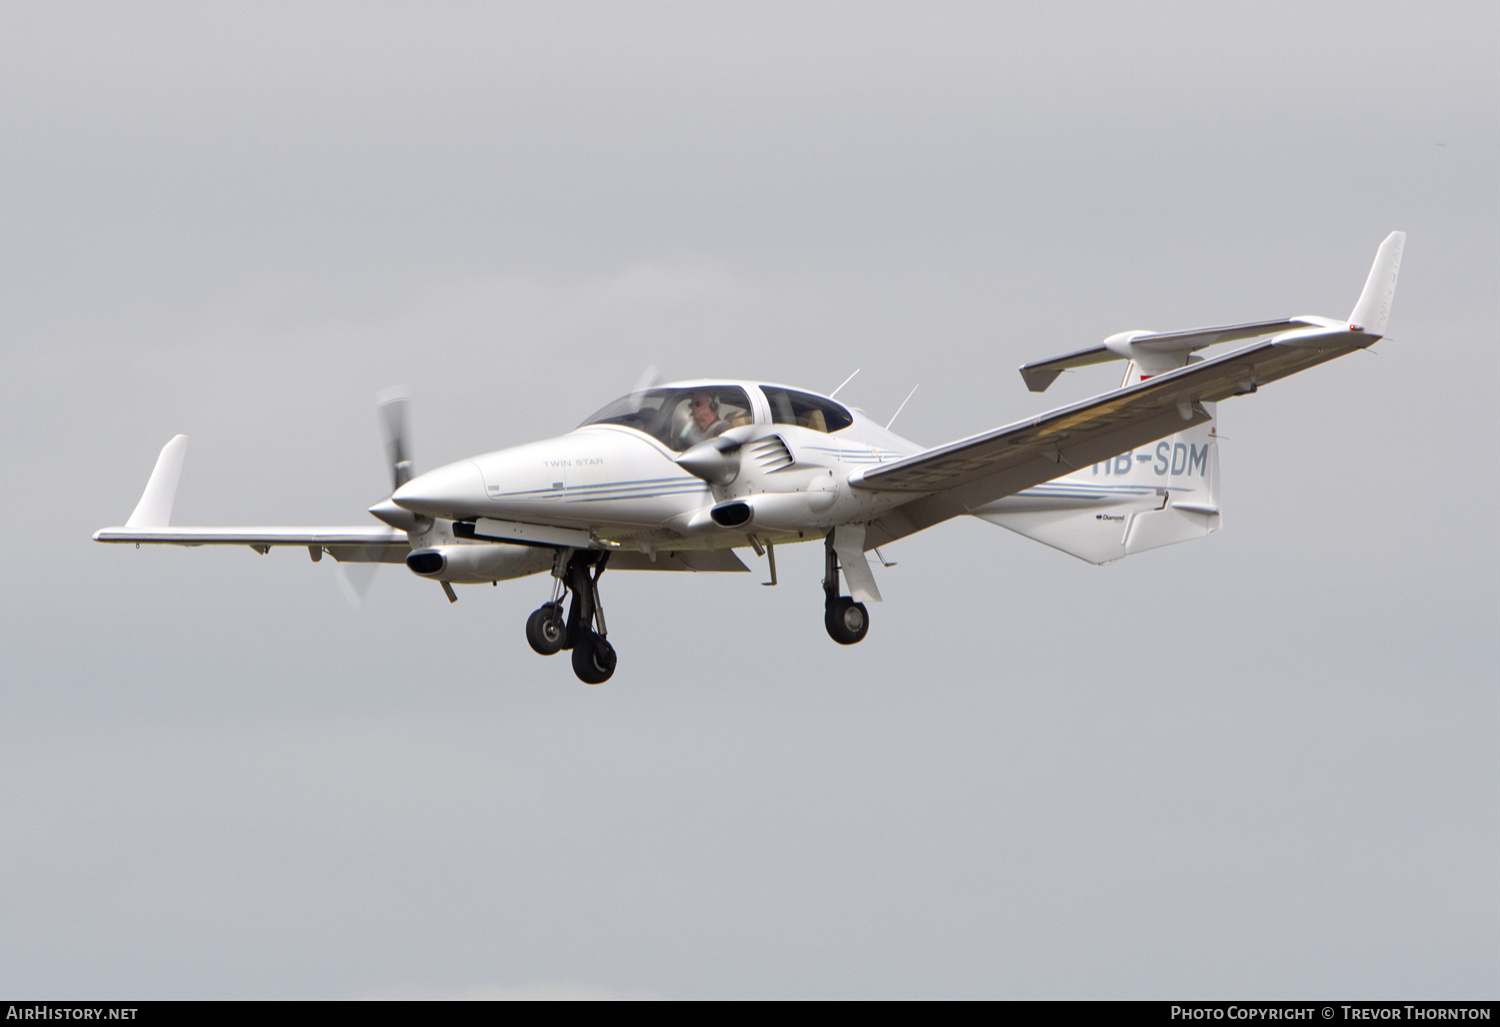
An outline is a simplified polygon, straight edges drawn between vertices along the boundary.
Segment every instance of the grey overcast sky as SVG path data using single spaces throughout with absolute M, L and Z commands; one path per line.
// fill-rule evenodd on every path
M 1496 328 L 1500 235 L 1500 9 L 1493 3 L 859 3 L 4 4 L 0 12 L 0 344 L 6 375 L 0 789 L 0 995 L 65 998 L 441 996 L 1494 998 L 1500 966 L 1500 832 L 1497 828 Z M 178 523 L 360 523 L 387 488 L 372 396 L 393 382 L 410 385 L 418 468 L 565 431 L 657 364 L 668 377 L 755 376 L 827 391 L 863 367 L 842 397 L 883 419 L 921 382 L 897 427 L 933 445 L 1112 387 L 1116 370 L 1083 371 L 1032 397 L 1014 369 L 1129 328 L 1170 328 L 1351 309 L 1379 241 L 1394 228 L 1410 233 L 1388 341 L 1221 407 L 1225 530 L 1098 569 L 984 523 L 950 523 L 892 546 L 868 640 L 845 650 L 823 634 L 817 548 L 783 550 L 779 588 L 753 576 L 610 574 L 604 594 L 622 669 L 592 690 L 526 648 L 521 623 L 548 591 L 543 578 L 461 590 L 456 606 L 397 566 L 382 571 L 359 610 L 342 601 L 333 568 L 301 553 L 99 547 L 88 534 L 127 517 L 164 441 L 190 434 Z

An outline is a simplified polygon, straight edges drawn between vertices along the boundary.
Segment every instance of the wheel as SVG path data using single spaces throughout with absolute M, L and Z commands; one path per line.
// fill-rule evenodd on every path
M 537 653 L 550 656 L 556 653 L 563 647 L 566 631 L 560 603 L 548 603 L 534 611 L 529 617 L 526 624 L 526 637 L 528 642 Z
M 591 685 L 596 685 L 607 681 L 613 674 L 617 661 L 616 653 L 610 643 L 595 632 L 590 630 L 583 639 L 577 640 L 572 651 L 572 665 L 575 673 L 582 682 Z
M 832 640 L 844 645 L 851 645 L 859 642 L 866 636 L 869 626 L 869 617 L 864 604 L 855 602 L 851 597 L 840 597 L 827 604 L 825 614 L 825 626 Z

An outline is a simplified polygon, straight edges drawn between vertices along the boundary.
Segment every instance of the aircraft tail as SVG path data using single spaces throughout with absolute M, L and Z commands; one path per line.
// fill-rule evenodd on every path
M 977 516 L 1094 563 L 1106 563 L 1137 552 L 1210 534 L 1220 527 L 1218 446 L 1212 403 L 1203 403 L 1210 421 L 971 511 Z M 1270 369 L 1281 357 L 1268 358 L 1265 375 L 1257 374 L 1255 356 L 1261 353 L 1292 354 L 1300 351 L 1313 357 L 1304 367 L 1371 344 L 1386 333 L 1406 236 L 1398 230 L 1383 239 L 1357 303 L 1346 320 L 1309 315 L 1173 332 L 1127 331 L 1110 336 L 1099 345 L 1021 367 L 1021 373 L 1029 389 L 1042 392 L 1065 371 L 1119 359 L 1128 361 L 1121 395 L 1150 378 L 1170 374 L 1183 381 L 1193 373 L 1184 369 L 1202 360 L 1196 352 L 1223 343 L 1257 339 L 1267 340 L 1208 361 L 1209 367 L 1245 359 L 1250 366 L 1242 380 L 1216 392 L 1218 398 L 1247 393 L 1301 367 L 1278 373 Z M 1179 410 L 1187 420 L 1193 405 L 1180 400 Z
M 972 511 L 981 518 L 1089 562 L 1102 565 L 1150 549 L 1207 536 L 1220 528 L 1218 439 L 1215 419 Z M 1137 380 L 1140 373 L 1132 360 L 1126 370 L 1126 382 Z M 1214 404 L 1203 405 L 1212 416 Z

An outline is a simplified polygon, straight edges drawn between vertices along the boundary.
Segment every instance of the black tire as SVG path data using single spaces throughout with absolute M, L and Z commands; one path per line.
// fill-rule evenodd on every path
M 851 645 L 860 642 L 867 634 L 869 627 L 869 617 L 864 604 L 855 602 L 851 597 L 840 597 L 826 605 L 825 616 L 825 626 L 828 633 L 833 640 L 843 645 Z
M 530 615 L 526 624 L 526 638 L 533 650 L 546 657 L 555 654 L 562 648 L 566 638 L 566 629 L 560 604 L 548 603 L 539 608 Z
M 613 675 L 617 662 L 617 657 L 611 644 L 593 631 L 588 631 L 585 637 L 576 642 L 572 651 L 572 665 L 575 673 L 580 680 L 589 685 L 597 685 L 606 681 Z

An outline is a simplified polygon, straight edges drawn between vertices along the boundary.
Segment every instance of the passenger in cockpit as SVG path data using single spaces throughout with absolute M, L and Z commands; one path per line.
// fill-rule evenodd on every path
M 719 403 L 714 391 L 701 389 L 693 392 L 691 401 L 689 422 L 683 430 L 682 439 L 685 445 L 690 446 L 702 441 L 715 437 L 731 427 L 730 423 L 719 415 Z

